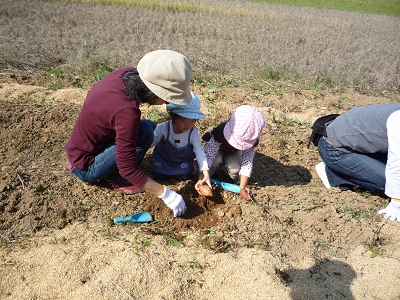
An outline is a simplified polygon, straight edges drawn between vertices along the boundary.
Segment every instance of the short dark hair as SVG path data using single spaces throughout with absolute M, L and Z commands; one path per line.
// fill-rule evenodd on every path
M 171 120 L 174 121 L 179 118 L 181 118 L 181 116 L 171 111 L 167 111 L 170 116 Z
M 141 103 L 147 103 L 152 104 L 158 97 L 145 85 L 141 79 L 137 70 L 133 69 L 125 72 L 121 76 L 121 77 L 125 84 L 125 88 L 123 91 L 128 97 L 131 100 L 135 100 Z

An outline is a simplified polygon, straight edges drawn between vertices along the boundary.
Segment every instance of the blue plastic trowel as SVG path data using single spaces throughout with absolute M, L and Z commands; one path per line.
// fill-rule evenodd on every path
M 130 216 L 119 218 L 115 218 L 114 220 L 114 224 L 133 223 L 140 223 L 149 222 L 153 221 L 153 218 L 149 212 L 138 212 L 140 213 L 136 213 Z

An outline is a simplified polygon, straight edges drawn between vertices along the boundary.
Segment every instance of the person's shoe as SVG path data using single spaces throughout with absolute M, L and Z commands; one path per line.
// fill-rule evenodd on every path
M 120 192 L 124 194 L 132 194 L 143 193 L 144 191 L 137 187 L 132 185 L 132 186 L 119 187 L 115 187 L 114 190 L 115 191 Z
M 93 184 L 107 189 L 125 194 L 135 194 L 144 192 L 144 191 L 133 185 L 127 185 L 116 183 L 112 181 L 106 180 L 101 180 L 95 183 L 91 183 Z
M 133 185 L 125 185 L 116 183 L 112 182 L 113 190 L 124 194 L 135 194 L 144 192 L 144 191 L 137 187 Z
M 321 162 L 317 164 L 315 168 L 320 178 L 327 189 L 331 188 L 331 186 L 328 179 L 326 172 L 326 166 L 325 162 Z

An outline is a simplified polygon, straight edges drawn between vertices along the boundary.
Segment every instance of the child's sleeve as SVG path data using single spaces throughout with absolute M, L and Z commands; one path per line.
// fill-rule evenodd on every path
M 203 148 L 200 140 L 200 136 L 197 130 L 198 129 L 194 129 L 191 135 L 191 144 L 193 145 L 193 149 L 195 153 L 196 157 L 199 167 L 200 171 L 209 170 L 209 169 L 204 149 Z
M 165 135 L 167 131 L 167 128 L 168 122 L 164 122 L 162 123 L 157 125 L 154 131 L 154 138 L 152 143 L 150 147 L 151 148 L 155 147 L 159 142 Z
M 211 139 L 206 143 L 205 148 L 205 153 L 207 161 L 209 168 L 212 168 L 214 160 L 218 153 L 221 144 L 215 140 L 213 136 L 211 136 Z
M 243 175 L 248 177 L 250 178 L 252 172 L 254 156 L 255 156 L 255 150 L 253 147 L 249 149 L 243 151 L 242 163 L 239 175 Z

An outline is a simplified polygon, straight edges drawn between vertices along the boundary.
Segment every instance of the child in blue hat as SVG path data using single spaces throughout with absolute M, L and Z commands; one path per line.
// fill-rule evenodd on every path
M 156 180 L 165 180 L 170 179 L 183 180 L 187 180 L 192 178 L 195 172 L 195 168 L 194 159 L 196 158 L 202 178 L 200 184 L 206 183 L 211 188 L 209 169 L 204 150 L 202 146 L 198 130 L 194 127 L 196 120 L 205 118 L 204 114 L 200 112 L 200 101 L 198 97 L 195 93 L 191 92 L 192 98 L 190 103 L 186 105 L 179 105 L 170 103 L 166 107 L 171 119 L 158 125 L 154 131 L 154 139 L 151 147 L 155 147 L 153 151 L 153 174 Z

